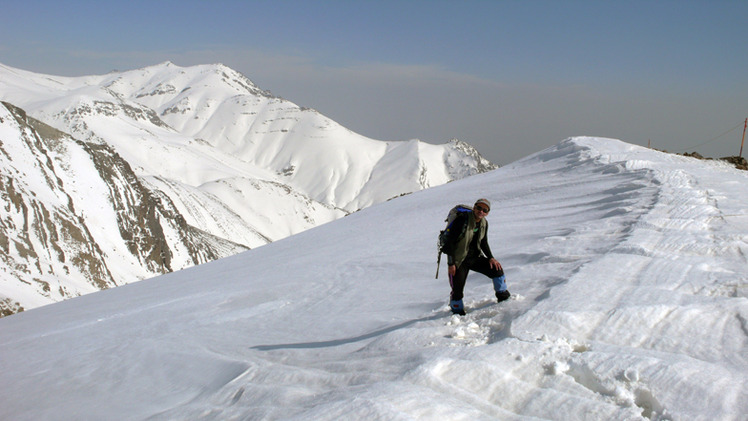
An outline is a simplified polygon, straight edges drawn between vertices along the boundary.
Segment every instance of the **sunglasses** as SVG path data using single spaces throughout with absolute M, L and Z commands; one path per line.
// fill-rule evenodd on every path
M 489 213 L 490 209 L 486 208 L 485 208 L 482 206 L 475 206 L 475 210 L 478 211 L 480 211 L 486 214 Z

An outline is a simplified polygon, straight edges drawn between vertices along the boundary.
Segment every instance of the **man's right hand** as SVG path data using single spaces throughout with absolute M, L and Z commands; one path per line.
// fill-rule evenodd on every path
M 454 276 L 456 272 L 456 266 L 454 265 L 449 265 L 448 268 L 448 273 L 450 276 Z

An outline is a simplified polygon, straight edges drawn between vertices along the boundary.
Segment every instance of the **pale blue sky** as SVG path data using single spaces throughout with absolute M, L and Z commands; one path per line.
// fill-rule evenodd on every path
M 619 138 L 627 142 L 678 151 L 695 150 L 710 156 L 737 155 L 744 120 L 748 115 L 748 0 L 676 1 L 289 1 L 50 1 L 2 2 L 0 17 L 0 63 L 41 73 L 76 76 L 139 68 L 169 60 L 180 66 L 219 62 L 236 69 L 267 90 L 303 106 L 312 107 L 358 133 L 380 140 L 418 139 L 438 144 L 455 137 L 470 143 L 491 160 L 503 165 L 577 134 Z

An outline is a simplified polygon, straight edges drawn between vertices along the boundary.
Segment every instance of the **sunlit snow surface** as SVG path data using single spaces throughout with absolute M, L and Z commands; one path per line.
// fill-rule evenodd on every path
M 748 174 L 722 164 L 663 154 L 610 139 L 574 138 L 501 169 L 383 203 L 328 224 L 227 259 L 0 319 L 0 419 L 267 419 L 480 420 L 485 419 L 626 420 L 631 419 L 740 420 L 748 413 L 748 326 Z M 436 235 L 450 206 L 480 197 L 491 199 L 489 239 L 494 253 L 504 265 L 512 300 L 495 305 L 490 280 L 474 273 L 467 279 L 465 317 L 450 315 L 446 305 L 449 289 L 444 265 L 436 281 Z

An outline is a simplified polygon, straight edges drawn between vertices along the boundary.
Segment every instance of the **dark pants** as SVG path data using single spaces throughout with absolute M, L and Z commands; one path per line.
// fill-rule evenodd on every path
M 492 280 L 500 277 L 504 275 L 503 269 L 495 269 L 490 266 L 489 259 L 485 257 L 479 257 L 475 258 L 467 257 L 456 270 L 455 275 L 450 277 L 450 285 L 452 289 L 451 294 L 451 300 L 456 301 L 463 299 L 463 293 L 466 282 L 466 279 L 470 270 L 480 273 L 492 279 Z

